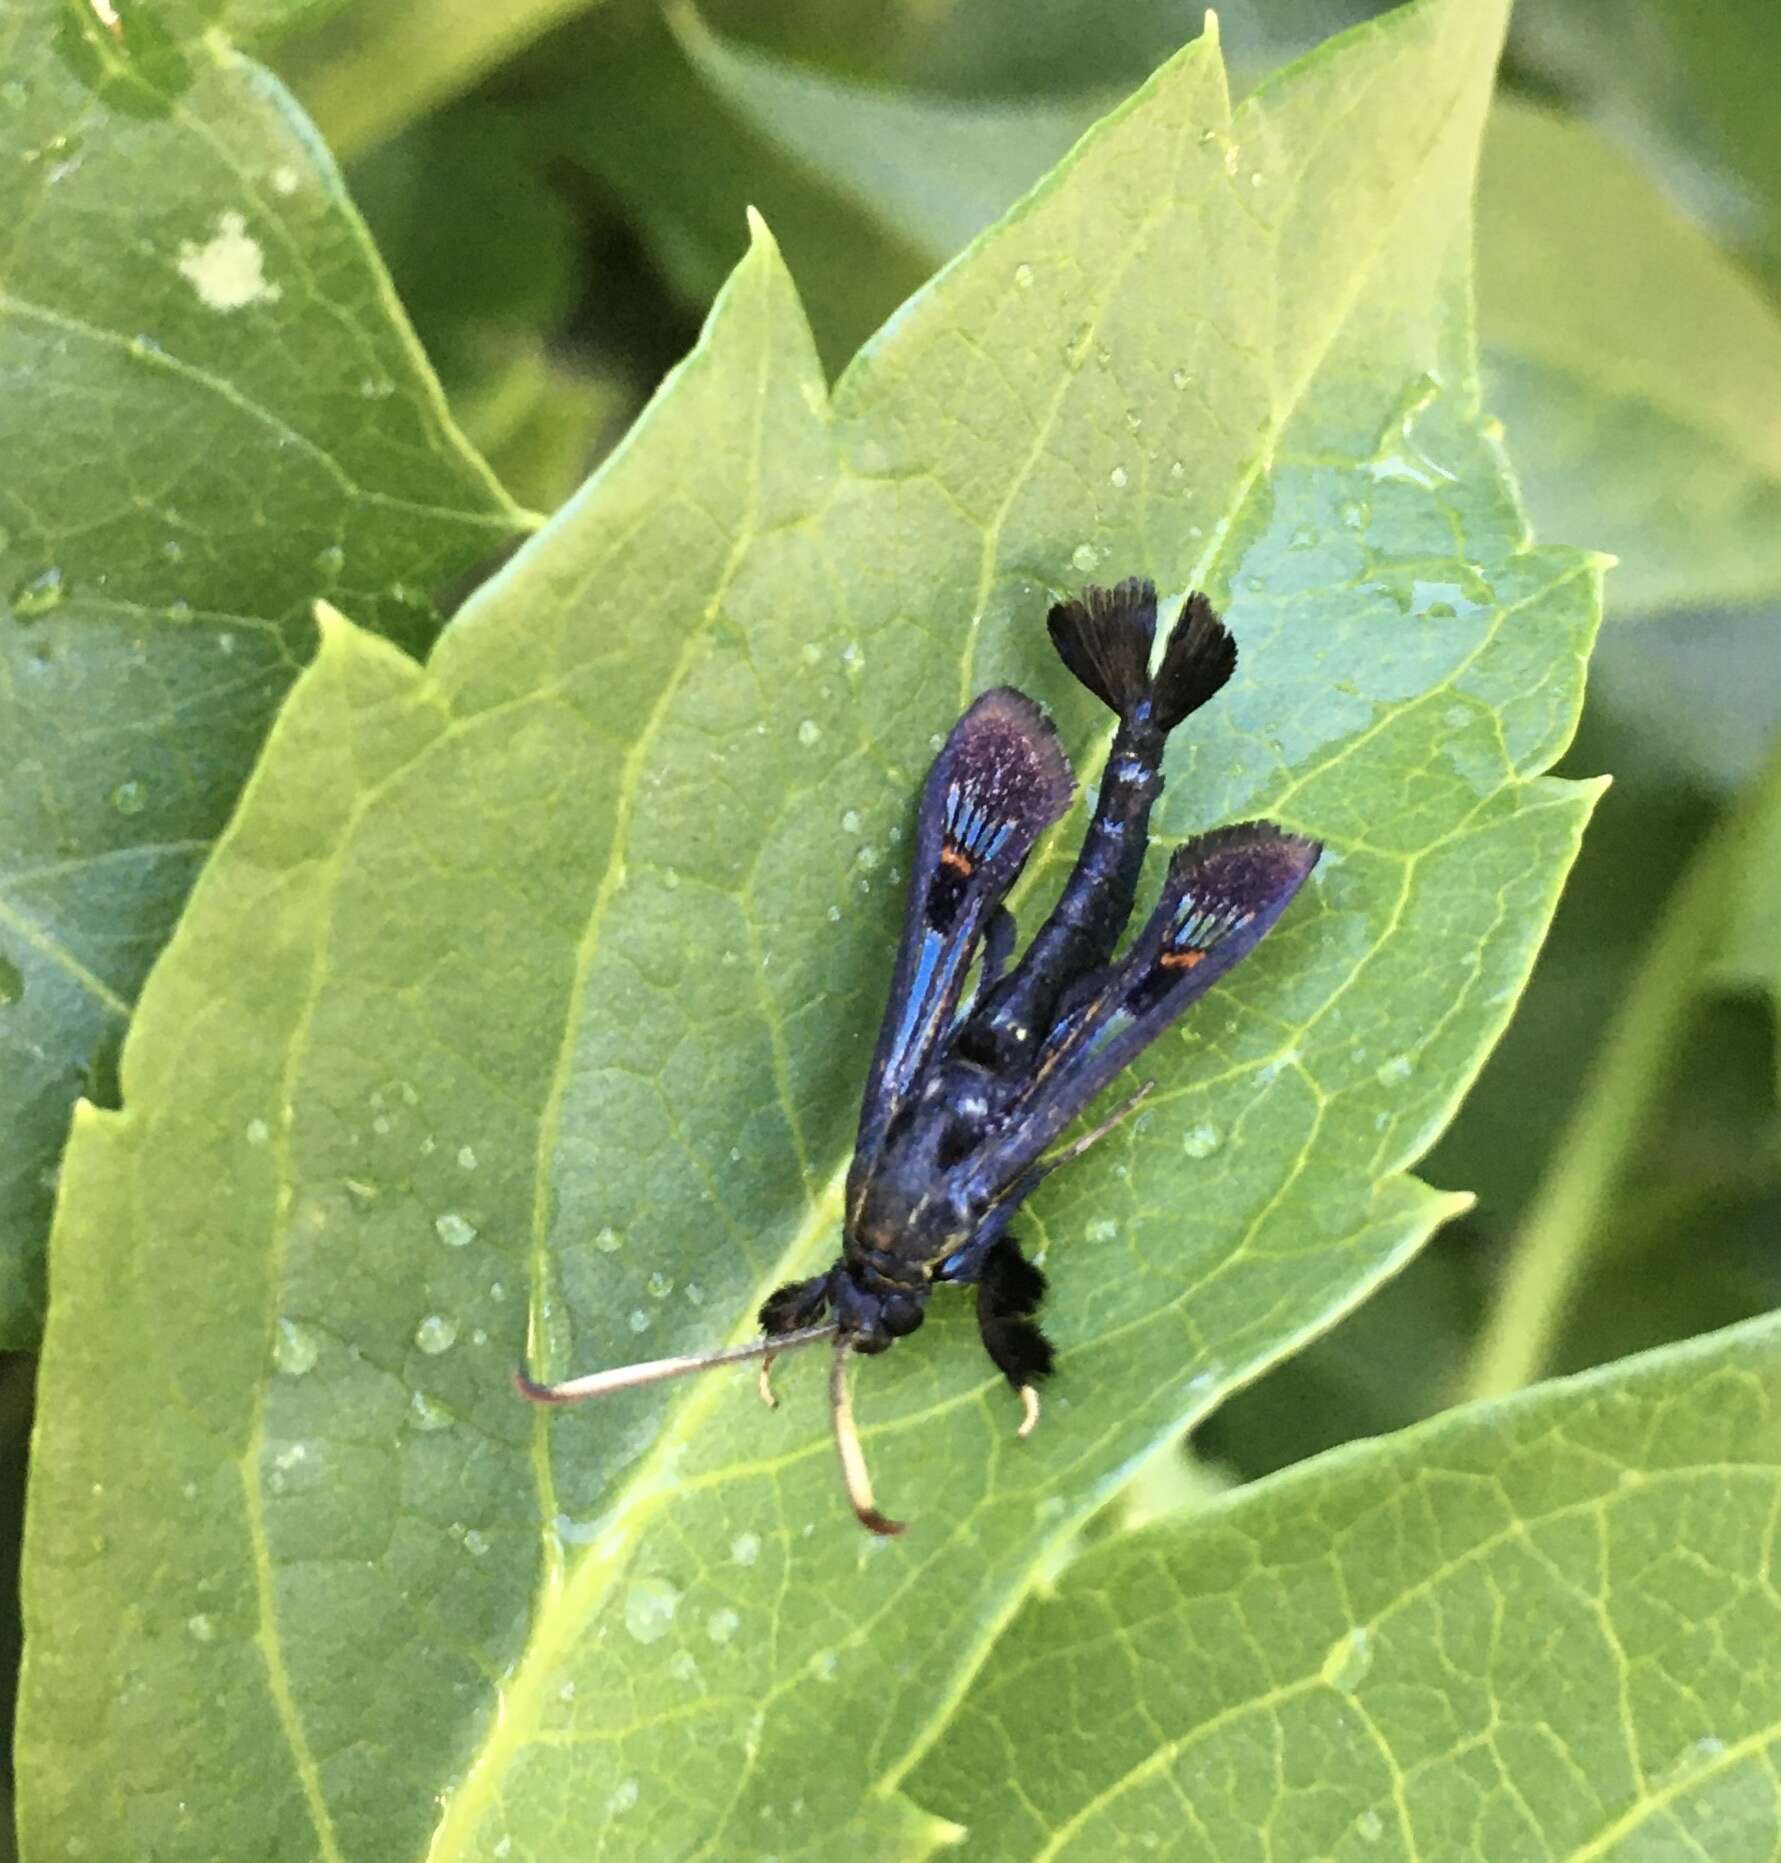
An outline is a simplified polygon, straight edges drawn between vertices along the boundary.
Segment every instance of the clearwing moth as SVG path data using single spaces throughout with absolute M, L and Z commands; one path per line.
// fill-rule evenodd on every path
M 833 1341 L 829 1399 L 845 1491 L 861 1524 L 881 1535 L 903 1531 L 877 1508 L 852 1413 L 847 1371 L 850 1354 L 876 1355 L 919 1327 L 936 1286 L 974 1285 L 983 1348 L 1023 1402 L 1023 1438 L 1038 1420 L 1037 1383 L 1053 1370 L 1053 1349 L 1034 1319 L 1047 1283 L 1008 1230 L 1019 1205 L 1052 1170 L 1083 1153 L 1131 1112 L 1149 1089 L 1148 1081 L 1089 1132 L 1058 1142 L 1094 1098 L 1272 928 L 1316 864 L 1322 844 L 1261 820 L 1218 828 L 1176 848 L 1154 911 L 1122 955 L 1116 950 L 1132 910 L 1169 733 L 1224 686 L 1236 664 L 1236 646 L 1204 594 L 1189 594 L 1152 672 L 1158 600 L 1152 583 L 1135 578 L 1051 607 L 1048 631 L 1065 667 L 1118 716 L 1092 822 L 1057 905 L 1011 970 L 1016 928 L 1004 901 L 1040 835 L 1069 808 L 1075 782 L 1060 737 L 1040 706 L 1012 687 L 989 689 L 964 712 L 936 757 L 921 795 L 905 920 L 846 1185 L 841 1256 L 824 1274 L 773 1291 L 758 1312 L 763 1338 L 743 1346 L 608 1370 L 550 1385 L 516 1373 L 520 1393 L 540 1403 L 567 1403 L 741 1361 L 760 1359 L 762 1396 L 774 1356 L 816 1341 Z M 973 995 L 961 1006 L 964 982 L 981 958 Z

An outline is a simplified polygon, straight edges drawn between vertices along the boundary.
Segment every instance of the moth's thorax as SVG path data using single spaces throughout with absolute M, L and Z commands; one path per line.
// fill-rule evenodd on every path
M 976 1067 L 961 1071 L 949 1066 L 939 1068 L 921 1097 L 891 1131 L 870 1176 L 862 1183 L 845 1239 L 848 1260 L 876 1258 L 903 1264 L 931 1265 L 968 1238 L 982 1216 L 984 1199 L 968 1164 L 990 1112 L 984 1077 Z
M 875 1179 L 868 1189 L 856 1220 L 848 1226 L 843 1239 L 843 1259 L 854 1270 L 906 1286 L 925 1282 L 927 1269 L 971 1233 L 971 1214 L 944 1183 L 900 1181 L 889 1172 Z

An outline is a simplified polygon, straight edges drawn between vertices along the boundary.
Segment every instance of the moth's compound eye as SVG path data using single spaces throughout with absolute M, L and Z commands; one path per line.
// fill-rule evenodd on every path
M 884 1301 L 881 1310 L 881 1324 L 884 1330 L 894 1337 L 906 1336 L 920 1327 L 924 1317 L 924 1303 L 912 1295 L 892 1295 Z

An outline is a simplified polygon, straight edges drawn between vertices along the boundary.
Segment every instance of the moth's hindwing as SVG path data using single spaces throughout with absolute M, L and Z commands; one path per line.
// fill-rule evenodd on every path
M 1010 1182 L 1039 1158 L 1040 1154 L 1134 1058 L 1259 943 L 1289 904 L 1321 856 L 1321 845 L 1264 821 L 1236 824 L 1200 836 L 1175 851 L 1157 907 L 1123 959 L 1108 967 L 1096 985 L 1071 999 L 1039 1058 L 1033 1077 L 987 1167 Z

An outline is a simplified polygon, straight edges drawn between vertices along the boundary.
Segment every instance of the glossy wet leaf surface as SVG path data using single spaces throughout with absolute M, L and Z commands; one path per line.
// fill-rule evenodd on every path
M 139 987 L 250 767 L 271 716 L 314 643 L 308 605 L 321 594 L 349 604 L 362 623 L 419 648 L 439 625 L 434 596 L 514 535 L 521 517 L 454 431 L 332 166 L 282 91 L 203 29 L 203 9 L 142 10 L 117 42 L 88 7 L 24 0 L 0 19 L 0 227 L 0 743 L 0 1126 L 0 1345 L 32 1346 L 42 1314 L 42 1254 L 61 1149 L 75 1095 L 112 1098 L 117 1048 Z
M 788 273 L 764 232 L 727 287 L 698 350 L 597 479 L 453 622 L 424 670 L 347 621 L 331 622 L 152 986 L 123 1063 L 123 1112 L 82 1117 L 59 1215 L 27 1599 L 41 1625 L 78 1589 L 86 1610 L 31 1654 L 22 1742 L 26 1832 L 45 1849 L 70 1832 L 165 1853 L 487 1856 L 919 1854 L 946 1830 L 902 1785 L 1049 1556 L 1133 1464 L 1391 1273 L 1456 1203 L 1402 1173 L 1452 1110 L 1513 1005 L 1589 806 L 1588 790 L 1541 778 L 1572 728 L 1598 599 L 1593 560 L 1531 547 L 1477 412 L 1463 295 L 1473 157 L 1501 21 L 1494 8 L 1426 4 L 1313 60 L 1230 115 L 1214 46 L 1192 46 L 825 390 Z M 1061 1373 L 1029 1443 L 959 1304 L 857 1380 L 883 1498 L 916 1524 L 894 1545 L 861 1536 L 836 1494 L 815 1363 L 784 1365 L 778 1414 L 761 1410 L 746 1371 L 551 1417 L 522 1407 L 506 1382 L 528 1332 L 545 1375 L 742 1338 L 765 1291 L 831 1257 L 856 1103 L 895 934 L 913 795 L 934 743 L 977 689 L 1011 679 L 1050 702 L 1087 776 L 1108 733 L 1051 658 L 1041 620 L 1052 591 L 1135 572 L 1216 592 L 1243 647 L 1237 680 L 1173 754 L 1163 834 L 1264 812 L 1329 844 L 1317 881 L 1255 958 L 1153 1053 L 1147 1111 L 1034 1203 L 1026 1239 L 1046 1256 Z M 1070 857 L 1079 816 L 1033 865 L 1026 920 Z

